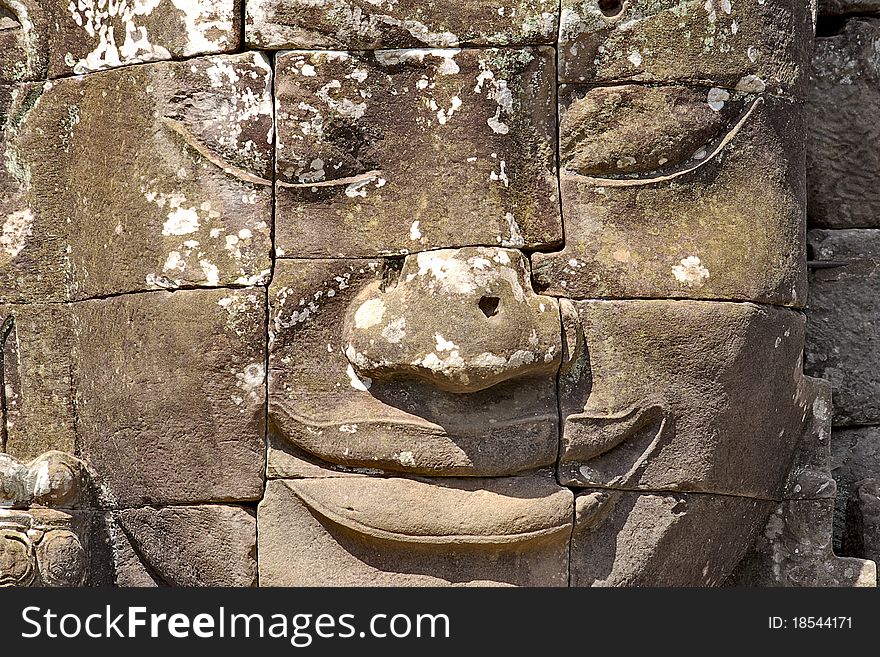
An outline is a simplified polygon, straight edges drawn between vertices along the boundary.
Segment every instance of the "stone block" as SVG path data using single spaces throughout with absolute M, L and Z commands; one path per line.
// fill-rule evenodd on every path
M 880 14 L 880 2 L 877 0 L 818 0 L 818 12 L 820 16 L 831 16 L 836 17 L 849 14 Z
M 880 481 L 870 478 L 856 482 L 851 490 L 846 509 L 846 530 L 843 539 L 843 553 L 849 555 L 867 559 L 877 563 L 880 559 Z
M 470 245 L 547 248 L 562 243 L 555 161 L 555 94 L 553 49 L 543 47 L 512 49 L 451 49 L 378 51 L 374 53 L 290 52 L 277 56 L 276 102 L 278 115 L 276 237 L 277 255 L 292 257 L 371 257 Z
M 739 586 L 830 587 L 876 587 L 876 567 L 875 562 L 856 558 L 838 557 L 833 553 L 831 530 L 834 501 L 830 499 L 816 500 L 791 500 L 780 503 L 774 510 L 753 549 L 738 567 L 729 583 Z
M 74 300 L 149 289 L 228 285 L 255 285 L 269 280 L 273 123 L 271 69 L 262 53 L 249 53 L 139 66 L 0 91 L 7 98 L 4 137 L 7 157 L 0 173 L 0 188 L 10 191 L 0 202 L 0 216 L 5 217 L 0 247 L 0 298 L 17 301 Z
M 550 295 L 574 298 L 682 298 L 747 300 L 780 305 L 802 306 L 806 295 L 806 275 L 803 245 L 804 218 L 803 129 L 800 110 L 794 102 L 770 96 L 730 93 L 720 90 L 629 85 L 592 88 L 566 86 L 561 89 L 560 145 L 562 209 L 566 220 L 566 245 L 561 252 L 534 255 L 536 287 Z
M 9 304 L 0 307 L 0 350 L 2 354 L 2 403 L 0 407 L 0 451 L 5 451 L 17 458 L 29 460 L 49 450 L 58 450 L 74 453 L 76 445 L 74 401 L 72 377 L 73 360 L 71 350 L 73 335 L 71 308 L 60 304 Z
M 819 267 L 811 272 L 805 359 L 805 370 L 810 374 L 830 381 L 833 387 L 833 421 L 835 425 L 872 424 L 880 421 L 880 378 L 874 365 L 880 357 L 880 330 L 875 319 L 880 311 L 880 299 L 876 295 L 874 285 L 880 278 L 876 265 L 880 257 L 880 230 L 850 230 L 813 230 L 808 233 L 808 247 Z
M 557 0 L 511 0 L 499 7 L 479 0 L 457 0 L 440 4 L 406 0 L 385 3 L 359 0 L 248 0 L 246 7 L 246 37 L 249 45 L 258 48 L 292 48 L 358 50 L 419 47 L 440 48 L 463 45 L 490 45 L 503 46 L 556 43 L 559 8 Z
M 257 500 L 262 495 L 265 452 L 265 296 L 259 289 L 142 293 L 73 304 L 76 368 L 75 381 L 78 439 L 83 458 L 97 471 L 107 506 L 129 506 Z
M 661 300 L 562 302 L 562 306 L 568 350 L 559 378 L 561 416 L 563 424 L 559 464 L 560 483 L 571 486 L 662 491 L 688 491 L 781 500 L 798 446 L 819 430 L 829 414 L 820 383 L 802 375 L 801 354 L 805 322 L 801 313 L 752 304 Z
M 113 520 L 119 527 L 113 548 L 122 558 L 117 561 L 116 584 L 124 586 L 179 586 L 250 587 L 256 585 L 257 575 L 256 546 L 256 519 L 252 511 L 240 507 L 213 505 L 125 509 L 113 512 Z
M 799 92 L 807 76 L 806 66 L 813 37 L 813 8 L 810 0 L 629 0 L 563 0 L 559 44 L 559 75 L 562 82 L 685 82 L 749 91 L 766 89 L 774 93 Z
M 419 479 L 360 477 L 329 477 L 270 481 L 258 513 L 258 530 L 260 581 L 262 586 L 415 586 L 476 585 L 566 586 L 568 582 L 568 549 L 572 518 L 572 493 L 557 485 L 550 471 L 520 477 Z
M 641 494 L 627 491 L 589 490 L 577 496 L 575 503 L 575 523 L 571 547 L 571 586 L 716 586 L 724 582 L 742 558 L 773 506 L 772 502 L 741 497 L 678 493 Z
M 474 248 L 433 251 L 405 257 L 401 270 L 374 260 L 278 260 L 270 292 L 269 413 L 274 447 L 294 446 L 329 464 L 431 475 L 499 476 L 554 465 L 557 456 L 558 424 L 555 372 L 558 366 L 559 316 L 555 300 L 532 293 L 526 261 L 518 252 L 504 249 Z M 287 457 L 272 450 L 268 459 L 271 470 Z
M 807 151 L 807 181 L 809 218 L 813 226 L 828 228 L 880 227 L 880 156 L 872 146 L 880 136 L 880 129 L 875 118 L 880 109 L 880 56 L 874 46 L 880 35 L 880 19 L 854 18 L 846 21 L 838 32 L 817 39 L 813 58 L 810 89 L 807 99 L 808 146 Z
M 846 518 L 847 502 L 858 494 L 859 482 L 876 477 L 880 469 L 880 427 L 835 428 L 832 437 L 832 454 L 831 471 L 836 482 L 838 493 L 836 499 L 834 522 L 835 549 L 840 553 L 858 557 L 843 547 L 851 530 Z
M 0 82 L 34 80 L 86 73 L 137 63 L 235 51 L 239 45 L 241 0 L 121 0 L 109 3 L 98 0 L 7 0 L 0 12 Z

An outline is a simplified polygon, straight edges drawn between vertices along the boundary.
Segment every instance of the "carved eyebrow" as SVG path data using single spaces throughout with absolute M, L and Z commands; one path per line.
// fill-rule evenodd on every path
M 697 170 L 715 158 L 736 136 L 760 104 L 764 102 L 763 97 L 757 97 L 720 141 L 709 155 L 693 165 L 666 175 L 632 178 L 611 178 L 586 176 L 566 171 L 561 172 L 562 177 L 594 183 L 598 186 L 617 187 L 641 186 L 656 183 L 669 181 Z
M 221 169 L 227 174 L 246 182 L 256 185 L 271 186 L 273 182 L 250 173 L 225 161 L 220 157 L 213 153 L 192 134 L 182 122 L 163 115 L 162 121 L 183 139 L 185 143 L 196 151 L 206 159 Z

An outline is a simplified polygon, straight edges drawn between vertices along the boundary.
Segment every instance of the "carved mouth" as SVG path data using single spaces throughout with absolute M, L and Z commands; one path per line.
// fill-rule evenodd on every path
M 559 487 L 551 476 L 534 475 L 493 480 L 465 480 L 425 481 L 414 479 L 362 477 L 300 479 L 283 481 L 312 512 L 333 524 L 369 538 L 411 544 L 487 546 L 569 538 L 572 519 L 572 497 L 569 491 Z

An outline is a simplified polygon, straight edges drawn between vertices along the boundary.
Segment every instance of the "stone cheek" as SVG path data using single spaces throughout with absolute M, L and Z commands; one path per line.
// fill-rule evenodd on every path
M 0 14 L 0 83 L 55 78 L 72 74 L 78 75 L 130 64 L 235 51 L 239 45 L 241 2 L 236 0 L 122 0 L 108 3 L 94 0 L 8 0 Z
M 559 474 L 561 483 L 573 486 L 669 491 L 674 490 L 780 499 L 796 448 L 818 431 L 811 416 L 826 414 L 826 400 L 818 397 L 815 381 L 802 376 L 799 356 L 803 344 L 804 320 L 799 313 L 747 304 L 660 301 L 564 303 L 569 345 L 578 344 L 570 363 L 564 366 L 560 378 L 560 405 L 563 421 Z
M 715 86 L 747 92 L 801 93 L 807 74 L 804 65 L 813 39 L 813 18 L 810 0 L 630 0 L 611 4 L 611 8 L 602 9 L 596 0 L 563 0 L 559 44 L 559 78 L 561 82 L 685 82 Z
M 344 318 L 363 304 L 355 302 L 362 290 L 398 272 L 384 271 L 381 262 L 365 260 L 284 260 L 278 260 L 270 294 L 269 416 L 273 434 L 269 460 L 270 469 L 285 459 L 285 452 L 300 450 L 331 464 L 421 474 L 498 476 L 554 464 L 558 442 L 555 376 L 551 372 L 507 380 L 486 390 L 461 394 L 450 392 L 407 374 L 406 368 L 394 367 L 402 377 L 372 379 L 356 371 L 343 338 Z M 382 323 L 385 341 L 418 339 L 418 322 L 425 322 L 427 312 L 435 317 L 429 323 L 443 342 L 433 334 L 422 336 L 434 350 L 435 357 L 450 358 L 455 351 L 443 335 L 455 335 L 451 314 L 444 316 L 441 297 L 437 297 L 437 308 L 420 310 Z M 558 316 L 548 300 L 547 313 L 558 328 Z M 407 284 L 405 275 L 398 284 L 402 290 Z M 490 256 L 505 251 L 485 249 Z M 479 312 L 484 324 L 493 321 Z M 479 295 L 472 299 L 476 311 Z
M 596 89 L 564 88 L 562 113 L 561 180 L 563 210 L 566 218 L 566 246 L 561 252 L 533 255 L 537 289 L 548 294 L 573 298 L 680 298 L 745 300 L 798 307 L 806 300 L 806 279 L 802 235 L 804 229 L 803 132 L 798 104 L 771 96 L 736 94 L 714 89 L 697 92 L 679 87 L 622 86 Z M 659 113 L 661 118 L 652 130 L 640 130 Z
M 112 513 L 109 523 L 114 559 L 117 564 L 115 585 L 120 586 L 237 586 L 246 587 L 255 586 L 257 577 L 256 548 L 256 519 L 252 511 L 241 507 L 225 505 L 194 505 L 151 508 L 121 509 Z
M 562 241 L 555 167 L 555 111 L 552 49 L 546 48 L 378 51 L 374 53 L 290 52 L 277 57 L 278 138 L 276 164 L 277 186 L 277 253 L 290 257 L 371 257 L 429 249 L 472 245 L 548 248 Z
M 559 10 L 557 0 L 508 0 L 502 3 L 492 3 L 481 0 L 455 0 L 443 3 L 426 3 L 419 0 L 368 1 L 354 0 L 249 0 L 247 4 L 246 33 L 248 44 L 257 48 L 307 48 L 352 50 L 388 48 L 429 47 L 433 48 L 466 45 L 487 45 L 506 46 L 540 44 L 551 44 L 556 42 Z
M 270 270 L 271 172 L 273 129 L 271 89 L 272 74 L 267 61 L 260 53 L 148 65 L 13 89 L 6 93 L 8 111 L 4 133 L 7 156 L 0 172 L 0 186 L 11 191 L 8 199 L 0 200 L 0 218 L 5 220 L 0 255 L 0 294 L 11 300 L 70 300 L 149 289 L 195 286 L 250 285 L 266 282 Z
M 263 485 L 265 425 L 265 291 L 255 287 L 238 290 L 198 290 L 128 295 L 73 304 L 75 343 L 75 382 L 79 443 L 83 455 L 98 473 L 104 495 L 111 506 L 242 501 L 259 499 Z

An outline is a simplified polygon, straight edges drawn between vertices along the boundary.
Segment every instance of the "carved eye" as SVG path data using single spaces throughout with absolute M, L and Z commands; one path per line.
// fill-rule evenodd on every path
M 625 85 L 615 87 L 595 88 L 585 92 L 573 87 L 563 88 L 561 94 L 566 105 L 560 121 L 560 150 L 563 167 L 568 173 L 599 178 L 634 178 L 660 175 L 696 165 L 707 160 L 738 126 L 750 104 L 747 96 L 719 89 L 697 90 L 680 87 L 655 88 L 638 85 Z
M 22 29 L 22 24 L 16 15 L 6 6 L 0 3 L 0 32 L 11 30 L 17 30 Z

